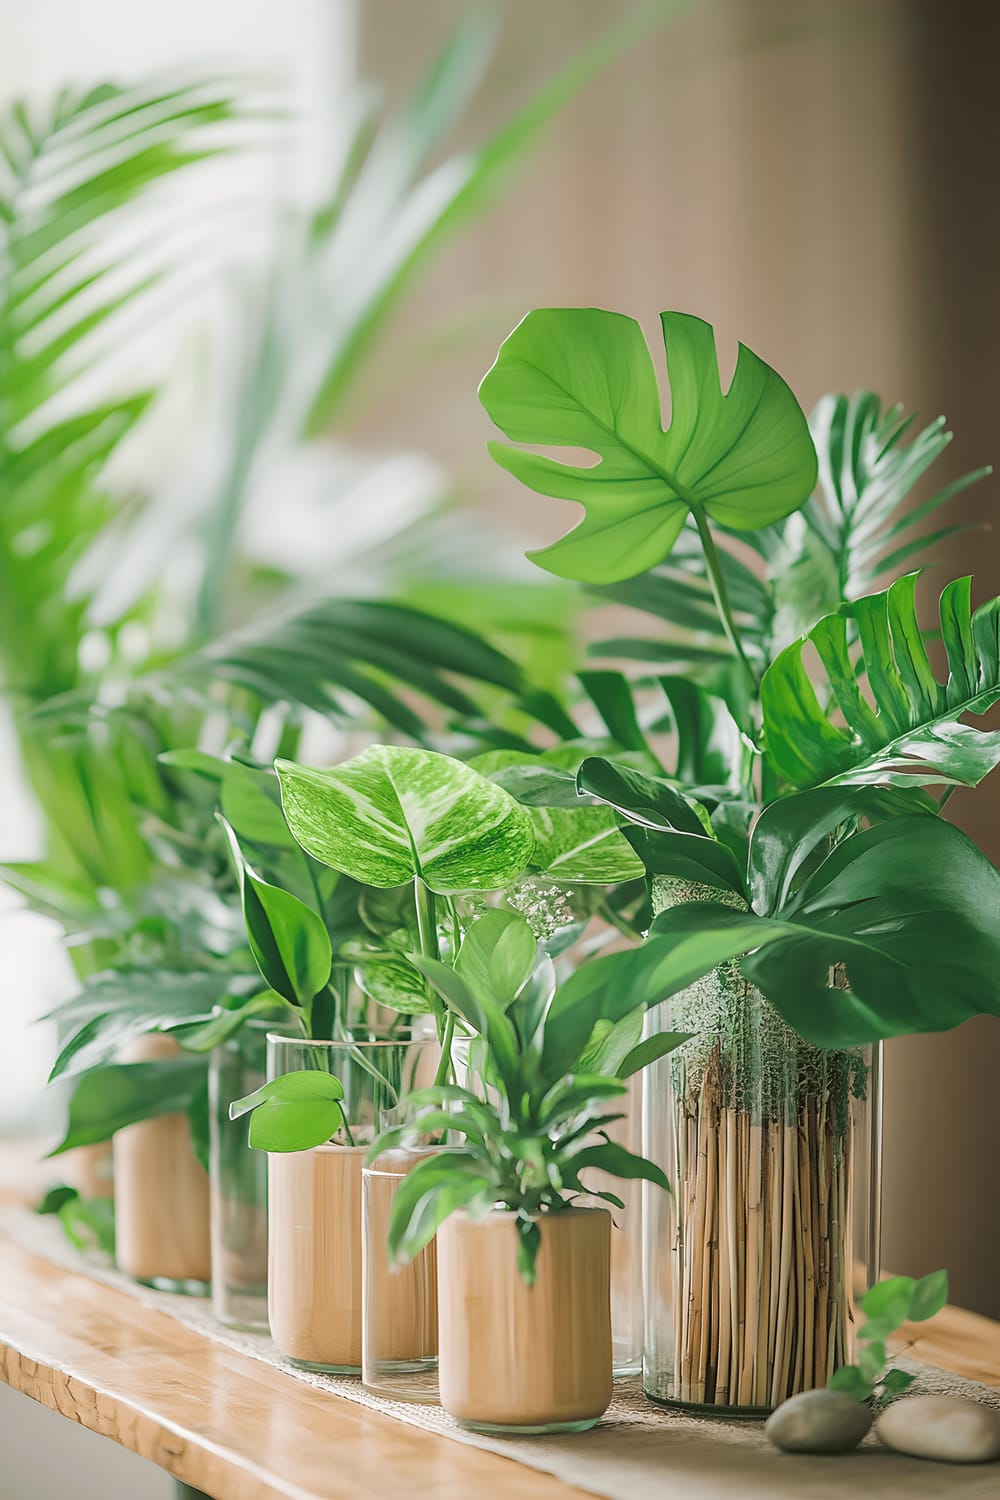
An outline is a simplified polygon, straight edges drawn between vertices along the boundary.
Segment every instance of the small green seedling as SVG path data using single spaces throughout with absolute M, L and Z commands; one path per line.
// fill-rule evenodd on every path
M 230 1104 L 230 1119 L 235 1120 L 250 1112 L 249 1144 L 257 1149 L 276 1152 L 292 1152 L 310 1149 L 323 1144 L 339 1131 L 343 1131 L 348 1144 L 354 1146 L 354 1141 L 340 1102 L 345 1095 L 341 1080 L 325 1072 L 307 1069 L 287 1073 L 266 1083 L 260 1089 Z
M 944 1269 L 919 1279 L 896 1277 L 879 1283 L 870 1289 L 860 1301 L 860 1308 L 866 1318 L 857 1335 L 860 1348 L 858 1363 L 838 1368 L 829 1383 L 829 1388 L 847 1393 L 862 1402 L 870 1401 L 874 1396 L 893 1397 L 903 1393 L 913 1382 L 915 1376 L 896 1368 L 885 1369 L 888 1356 L 887 1341 L 906 1322 L 920 1322 L 932 1317 L 946 1304 L 948 1293 L 948 1276 Z

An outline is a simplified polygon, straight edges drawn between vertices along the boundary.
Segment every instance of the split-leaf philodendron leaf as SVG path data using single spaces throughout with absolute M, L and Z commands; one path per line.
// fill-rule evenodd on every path
M 507 792 L 453 757 L 420 749 L 377 744 L 344 764 L 328 770 L 311 769 L 286 761 L 276 762 L 284 812 L 293 834 L 307 854 L 367 885 L 390 889 L 418 877 L 432 890 L 446 895 L 465 890 L 498 890 L 521 874 L 531 859 L 534 842 L 529 815 Z
M 915 610 L 916 573 L 900 578 L 887 591 L 860 599 L 821 620 L 805 637 L 786 648 L 764 674 L 761 693 L 767 749 L 771 762 L 784 778 L 799 787 L 838 783 L 916 787 L 928 783 L 975 785 L 1000 761 L 1000 732 L 983 730 L 962 722 L 964 714 L 984 714 L 1000 697 L 1000 598 L 971 611 L 969 577 L 947 584 L 940 601 L 941 636 L 948 663 L 948 681 L 939 684 L 931 666 Z M 833 721 L 821 705 L 801 655 L 807 643 L 813 644 L 828 679 L 834 705 L 844 724 Z M 860 660 L 852 652 L 850 628 L 853 621 L 859 638 Z M 864 695 L 857 672 L 861 666 L 873 701 Z
M 560 308 L 531 311 L 506 340 L 480 388 L 481 401 L 494 422 L 512 442 L 591 450 L 600 460 L 592 468 L 567 464 L 498 443 L 489 444 L 492 457 L 532 490 L 582 504 L 585 517 L 566 537 L 530 556 L 555 575 L 606 585 L 652 569 L 668 555 L 689 513 L 733 529 L 754 530 L 781 520 L 806 502 L 817 480 L 817 460 L 805 416 L 784 380 L 742 344 L 731 386 L 723 393 L 712 327 L 700 319 L 671 311 L 661 315 L 671 392 L 671 427 L 663 431 L 659 388 L 649 351 L 638 322 L 622 314 L 591 308 Z
M 819 1046 L 841 1048 L 895 1035 L 948 1029 L 979 1013 L 1000 1013 L 1000 875 L 964 834 L 935 816 L 900 816 L 847 838 L 800 884 L 802 840 L 771 838 L 767 826 L 813 797 L 837 797 L 833 789 L 776 802 L 760 819 L 751 841 L 749 880 L 757 910 L 740 911 L 714 902 L 690 902 L 662 912 L 654 919 L 648 944 L 663 955 L 658 977 L 666 993 L 676 993 L 724 962 L 742 956 L 741 969 L 801 1036 Z M 849 988 L 831 988 L 828 976 L 841 965 Z

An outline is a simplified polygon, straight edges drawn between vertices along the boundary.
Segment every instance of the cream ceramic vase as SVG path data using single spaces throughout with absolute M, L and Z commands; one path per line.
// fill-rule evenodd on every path
M 539 1217 L 541 1236 L 534 1286 L 527 1286 L 518 1273 L 516 1214 L 498 1211 L 476 1220 L 459 1211 L 448 1218 L 437 1233 L 440 1404 L 462 1425 L 479 1431 L 532 1433 L 583 1430 L 593 1426 L 607 1408 L 612 1394 L 612 1343 L 610 1301 L 610 1215 L 603 1209 L 575 1208 Z
M 348 1373 L 360 1372 L 362 1311 L 361 1186 L 366 1148 L 327 1144 L 308 1151 L 268 1155 L 268 1316 L 272 1338 L 284 1357 L 309 1369 Z
M 209 1176 L 194 1154 L 187 1117 L 179 1113 L 141 1121 L 116 1132 L 113 1141 L 113 1171 L 116 1232 L 116 1259 L 120 1269 L 136 1279 L 167 1289 L 205 1294 L 211 1274 Z M 170 1060 L 181 1054 L 176 1042 L 164 1035 L 150 1035 L 138 1038 L 121 1051 L 119 1061 L 127 1063 Z

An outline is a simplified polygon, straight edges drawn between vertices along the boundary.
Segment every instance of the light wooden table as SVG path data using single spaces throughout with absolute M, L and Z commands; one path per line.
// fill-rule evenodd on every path
M 0 1241 L 0 1377 L 14 1388 L 164 1468 L 179 1481 L 218 1500 L 339 1500 L 344 1497 L 392 1500 L 415 1494 L 436 1500 L 583 1500 L 584 1492 L 504 1458 L 398 1422 L 379 1413 L 317 1391 L 268 1366 L 218 1346 L 122 1292 L 47 1263 L 10 1242 Z M 919 1358 L 1000 1388 L 1000 1324 L 951 1307 L 929 1323 L 912 1329 L 912 1350 Z M 22 1196 L 34 1174 L 25 1169 L 25 1153 L 0 1152 L 0 1199 Z

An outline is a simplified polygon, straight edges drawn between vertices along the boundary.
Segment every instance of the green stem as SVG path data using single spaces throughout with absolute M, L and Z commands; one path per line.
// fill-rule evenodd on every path
M 419 876 L 414 876 L 414 894 L 421 955 L 426 958 L 440 959 L 440 951 L 437 931 L 435 894 L 430 890 Z
M 442 1036 L 440 1037 L 441 1055 L 434 1080 L 435 1087 L 448 1083 L 451 1072 L 451 1052 L 455 1029 L 455 1013 L 449 1010 L 446 1017 Z
M 700 507 L 692 505 L 691 509 L 702 542 L 709 579 L 720 620 L 729 643 L 745 670 L 752 692 L 756 696 L 759 686 L 756 675 L 745 652 L 736 627 L 723 575 L 719 554 L 706 517 Z

